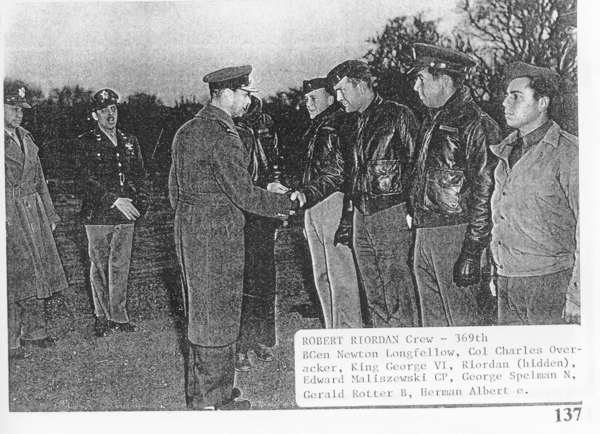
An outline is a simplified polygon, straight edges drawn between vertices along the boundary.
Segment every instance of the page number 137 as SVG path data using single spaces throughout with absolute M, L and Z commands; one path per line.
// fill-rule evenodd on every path
M 556 422 L 568 422 L 573 420 L 578 421 L 581 413 L 581 407 L 575 407 L 571 408 L 567 407 L 565 408 L 558 408 L 555 410 L 557 419 L 556 418 Z

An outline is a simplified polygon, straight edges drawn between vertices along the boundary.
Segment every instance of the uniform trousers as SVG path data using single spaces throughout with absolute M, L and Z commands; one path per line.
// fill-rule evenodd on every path
M 120 323 L 128 323 L 129 319 L 126 308 L 128 279 L 130 267 L 132 246 L 134 230 L 134 224 L 104 225 L 85 225 L 88 241 L 88 252 L 91 263 L 90 278 L 94 307 L 94 314 L 98 317 Z
M 566 299 L 566 294 L 573 271 L 572 268 L 559 272 L 540 276 L 524 277 L 510 277 L 498 276 L 497 282 L 498 298 L 498 325 L 539 325 L 564 324 L 562 314 Z
M 371 325 L 376 328 L 395 327 L 414 327 L 418 325 L 418 316 L 416 304 L 416 293 L 409 262 L 412 234 L 406 221 L 406 207 L 404 203 L 370 215 L 364 215 L 357 209 L 354 213 L 354 246 L 360 279 L 364 288 L 367 301 Z
M 8 324 L 9 344 L 8 348 L 12 350 L 20 347 L 20 339 L 27 340 L 37 340 L 44 339 L 48 336 L 46 328 L 45 303 L 45 299 L 39 299 L 32 297 L 25 299 L 8 303 L 7 312 Z
M 235 343 L 219 347 L 205 347 L 193 344 L 189 340 L 185 366 L 186 398 L 189 407 L 198 408 L 213 406 L 219 406 L 231 400 L 232 391 L 234 384 L 235 376 L 234 359 Z
M 361 309 L 357 274 L 351 249 L 343 245 L 333 246 L 334 236 L 339 224 L 342 212 L 344 194 L 336 192 L 331 195 L 305 212 L 305 226 L 312 262 L 315 285 L 321 302 L 326 328 L 362 328 Z
M 244 281 L 240 334 L 237 351 L 243 353 L 256 348 L 260 343 L 270 348 L 276 344 L 275 313 L 276 289 L 276 273 L 274 253 L 275 245 L 275 235 L 279 222 L 273 219 L 251 215 L 247 215 L 247 220 L 244 228 L 245 250 Z
M 472 326 L 485 325 L 484 316 L 478 304 L 478 293 L 481 287 L 479 283 L 466 287 L 460 288 L 455 285 L 453 279 L 453 270 L 462 248 L 467 227 L 467 223 L 462 225 L 417 229 L 414 256 L 414 267 L 420 301 L 423 327 Z

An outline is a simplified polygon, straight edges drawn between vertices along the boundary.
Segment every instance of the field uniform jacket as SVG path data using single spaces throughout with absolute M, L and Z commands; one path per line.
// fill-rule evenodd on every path
M 496 186 L 492 199 L 493 230 L 491 247 L 497 266 L 498 275 L 509 277 L 529 277 L 551 274 L 574 268 L 567 295 L 575 304 L 580 305 L 579 266 L 579 176 L 578 169 L 579 159 L 578 138 L 560 129 L 554 121 L 540 142 L 524 154 L 510 170 L 508 159 L 514 143 L 518 138 L 516 131 L 499 144 L 492 147 L 492 151 L 501 159 L 495 171 Z
M 137 139 L 131 135 L 125 135 L 121 130 L 117 130 L 117 147 L 106 135 L 98 126 L 78 137 L 78 154 L 77 163 L 80 173 L 80 188 L 82 196 L 82 204 L 81 215 L 84 225 L 112 225 L 132 223 L 113 203 L 120 197 L 134 199 L 134 205 L 143 214 L 148 204 L 148 194 L 145 188 L 146 173 L 139 145 Z

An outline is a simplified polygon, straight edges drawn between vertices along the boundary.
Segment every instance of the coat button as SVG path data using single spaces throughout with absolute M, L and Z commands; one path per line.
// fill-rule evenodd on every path
M 97 156 L 100 157 L 101 155 L 102 154 L 98 153 Z

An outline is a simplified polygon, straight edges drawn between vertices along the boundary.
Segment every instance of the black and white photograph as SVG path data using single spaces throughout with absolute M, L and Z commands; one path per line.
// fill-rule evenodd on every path
M 1 6 L 4 134 L 4 234 L 0 236 L 1 334 L 9 339 L 0 353 L 2 432 L 169 432 L 181 429 L 206 432 L 402 432 L 406 430 L 462 432 L 595 432 L 599 427 L 596 268 L 595 186 L 598 52 L 594 36 L 600 9 L 592 0 L 201 0 L 197 1 L 7 2 Z

